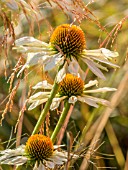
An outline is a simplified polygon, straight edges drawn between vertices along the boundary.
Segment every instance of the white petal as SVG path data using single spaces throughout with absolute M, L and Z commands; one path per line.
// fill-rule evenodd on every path
M 25 36 L 27 37 L 23 37 L 21 38 L 16 40 L 15 43 L 16 46 L 21 46 L 25 45 L 26 47 L 26 45 L 33 46 L 42 47 L 43 46 L 47 47 L 48 45 L 48 44 L 36 39 L 33 37 Z
M 60 102 L 66 98 L 66 96 L 64 96 L 60 98 L 53 98 L 52 103 L 50 107 L 50 110 L 54 110 L 58 108 L 60 104 Z
M 27 160 L 28 159 L 24 156 L 21 156 L 24 154 L 25 150 L 25 145 L 22 145 L 17 148 L 15 149 L 7 149 L 3 151 L 0 152 L 0 155 L 4 155 L 2 156 L 0 156 L 0 164 L 4 164 L 15 165 L 20 165 L 24 164 Z
M 51 168 L 53 169 L 55 165 L 55 163 L 50 161 L 46 161 L 46 167 Z
M 91 58 L 98 61 L 102 63 L 104 63 L 113 67 L 119 67 L 119 66 L 109 61 L 103 56 L 95 56 L 97 57 L 93 56 L 90 56 L 90 58 Z M 99 67 L 102 68 L 102 66 L 98 64 Z M 105 68 L 105 70 L 106 70 L 106 69 Z
M 67 152 L 60 152 L 56 150 L 55 150 L 53 154 L 49 159 L 55 163 L 56 164 L 64 164 L 62 163 L 67 162 L 68 155 Z
M 78 76 L 79 66 L 78 62 L 73 58 L 72 57 L 70 64 L 69 62 L 68 70 L 70 73 L 75 75 Z
M 68 102 L 73 104 L 77 101 L 77 97 L 75 96 L 71 96 L 68 101 Z
M 29 106 L 28 110 L 31 110 L 42 104 L 48 100 L 48 98 L 43 98 L 45 99 L 42 99 L 35 101 Z
M 96 97 L 85 95 L 83 96 L 84 99 L 87 100 L 93 101 L 94 103 L 100 103 L 101 104 L 109 107 L 112 107 L 111 104 L 109 101 L 99 98 Z M 91 103 L 89 105 L 91 105 Z M 87 102 L 85 101 L 85 102 Z M 88 103 L 87 103 L 88 104 Z M 95 106 L 94 107 L 95 107 Z
M 112 57 L 116 57 L 119 56 L 118 52 L 111 51 L 107 49 L 103 48 L 101 48 L 102 53 L 108 58 Z
M 98 81 L 96 80 L 93 80 L 89 81 L 89 83 L 83 86 L 86 88 L 90 87 L 95 85 L 98 86 Z
M 38 83 L 32 88 L 35 89 L 52 89 L 53 86 L 46 81 L 48 80 L 44 80 L 44 81 Z
M 31 46 L 33 47 L 29 46 L 17 46 L 12 48 L 14 49 L 12 50 L 17 50 L 17 52 L 24 53 L 34 53 L 41 52 L 43 56 L 44 55 L 47 55 L 51 53 L 49 50 L 51 50 L 47 47 L 46 49 L 46 47 L 42 48 L 43 47 L 39 47 Z
M 60 98 L 54 98 L 50 107 L 50 110 L 54 110 L 58 108 L 60 104 L 61 101 Z
M 18 78 L 19 76 L 22 72 L 23 72 L 25 68 L 30 68 L 28 67 L 33 66 L 40 63 L 41 64 L 43 64 L 44 59 L 42 58 L 45 56 L 42 56 L 42 53 L 28 53 L 27 58 L 27 60 L 25 64 L 21 69 L 17 75 Z
M 89 59 L 85 58 L 81 58 L 88 66 L 93 73 L 97 76 L 104 80 L 106 80 L 105 76 L 103 74 L 93 61 L 92 61 Z
M 60 83 L 66 75 L 66 73 L 65 64 L 60 71 L 59 69 L 59 72 L 57 73 L 56 80 L 57 83 Z
M 118 56 L 118 52 L 111 51 L 107 49 L 103 48 L 99 49 L 89 50 L 84 50 L 86 56 L 95 56 L 95 57 L 99 56 L 104 55 L 104 57 L 111 59 L 111 57 L 117 57 Z
M 12 157 L 0 162 L 0 164 L 4 164 L 13 165 L 19 165 L 17 166 L 22 165 L 27 162 L 28 159 L 26 157 L 22 156 L 15 156 L 17 157 Z
M 85 80 L 85 74 L 83 70 L 81 68 L 76 60 L 72 57 L 71 60 L 70 64 L 69 62 L 68 71 L 72 74 L 82 78 L 82 80 Z
M 0 150 L 0 155 L 4 155 L 0 157 L 0 161 L 2 161 L 4 157 L 7 158 L 20 155 L 23 155 L 25 150 L 25 145 L 21 145 L 15 149 L 8 149 L 1 151 Z
M 94 93 L 101 92 L 102 93 L 110 91 L 116 91 L 118 89 L 106 87 L 102 87 L 104 88 L 100 88 L 92 90 L 85 90 L 84 93 Z
M 61 59 L 62 61 L 61 54 L 59 53 L 57 54 L 56 54 L 52 56 L 51 55 L 51 59 L 50 57 L 49 59 L 46 63 L 45 61 L 45 65 L 44 70 L 46 71 L 50 70 L 55 67 L 58 63 L 58 61 L 59 63 Z
M 19 72 L 18 71 L 17 78 L 18 78 L 23 71 L 27 68 L 29 68 L 29 65 L 27 63 L 24 65 L 23 66 Z
M 41 162 L 38 167 L 38 165 L 37 161 L 33 169 L 34 170 L 46 170 L 45 166 L 44 166 Z
M 98 108 L 98 106 L 96 102 L 88 97 L 84 96 L 78 96 L 77 99 L 82 102 L 86 103 L 91 106 Z
M 46 55 L 43 53 L 44 54 L 40 53 L 28 53 L 27 58 L 26 64 L 30 66 L 33 66 L 37 64 L 43 64 L 44 59 L 42 58 Z
M 61 147 L 64 147 L 66 145 L 54 145 L 54 148 L 55 150 Z
M 50 92 L 38 92 L 36 93 L 29 98 L 28 102 L 30 103 L 36 100 L 44 99 L 49 97 Z

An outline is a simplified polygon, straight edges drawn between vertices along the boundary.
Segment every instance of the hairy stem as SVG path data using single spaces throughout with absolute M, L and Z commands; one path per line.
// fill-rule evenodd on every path
M 67 102 L 69 101 L 66 101 L 65 105 L 62 112 L 58 122 L 52 134 L 51 139 L 53 143 L 55 142 L 57 135 L 62 127 L 63 124 L 66 118 L 68 112 L 70 108 L 70 106 L 71 104 Z

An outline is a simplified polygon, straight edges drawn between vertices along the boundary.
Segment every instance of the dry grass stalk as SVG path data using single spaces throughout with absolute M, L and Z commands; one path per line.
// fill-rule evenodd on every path
M 66 118 L 64 123 L 58 135 L 58 138 L 57 145 L 61 145 L 62 140 L 66 129 L 71 115 L 74 107 L 75 106 L 71 105 Z
M 108 121 L 105 128 L 106 131 L 110 142 L 113 149 L 113 151 L 119 166 L 120 166 L 120 169 L 123 169 L 125 163 L 125 159 L 121 149 L 119 145 L 119 143 L 116 136 L 112 126 L 110 122 L 111 121 Z
M 102 132 L 105 127 L 108 120 L 115 107 L 117 106 L 124 96 L 128 90 L 127 81 L 128 83 L 128 71 L 127 69 L 118 87 L 118 90 L 116 91 L 111 99 L 111 103 L 113 106 L 113 108 L 106 108 L 106 109 L 102 116 L 101 115 L 102 119 L 101 122 L 97 128 L 94 136 L 91 142 L 90 146 L 94 146 L 95 141 L 97 141 L 99 139 Z M 91 155 L 88 153 L 91 151 L 89 151 L 87 152 L 89 156 L 88 157 L 88 161 L 87 158 L 84 158 L 84 159 L 81 165 L 80 170 L 86 170 L 88 168 L 89 164 L 89 160 L 91 159 Z M 128 67 L 128 60 L 125 66 L 127 65 Z M 94 149 L 96 147 L 95 145 Z
M 17 84 L 15 86 L 12 90 L 10 94 L 9 95 L 9 99 L 7 103 L 3 113 L 2 116 L 1 121 L 0 119 L 0 123 L 2 126 L 2 121 L 3 121 L 5 116 L 9 109 L 10 113 L 11 112 L 13 105 L 13 101 L 15 96 L 20 83 L 20 80 L 18 80 Z

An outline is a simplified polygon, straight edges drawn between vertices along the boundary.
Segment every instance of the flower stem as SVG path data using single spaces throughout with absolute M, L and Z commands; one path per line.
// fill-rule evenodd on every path
M 53 143 L 55 142 L 57 135 L 59 132 L 64 122 L 68 112 L 70 108 L 70 106 L 71 104 L 67 102 L 69 101 L 66 101 L 65 105 L 62 112 L 58 122 L 52 134 L 51 139 Z
M 44 121 L 45 118 L 47 113 L 48 113 L 50 106 L 52 102 L 52 100 L 55 96 L 57 92 L 59 86 L 58 82 L 57 84 L 55 80 L 54 83 L 49 99 L 48 97 L 48 99 L 47 103 L 45 105 L 43 110 L 42 111 L 37 123 L 32 133 L 32 135 L 36 134 L 36 132 L 37 134 L 41 126 L 43 121 Z

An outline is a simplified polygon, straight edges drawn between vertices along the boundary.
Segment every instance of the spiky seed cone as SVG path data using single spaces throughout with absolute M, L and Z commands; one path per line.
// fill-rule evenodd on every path
M 85 37 L 83 32 L 80 27 L 79 27 L 75 25 L 64 24 L 59 26 L 58 26 L 54 31 L 51 37 L 50 41 L 52 45 L 57 51 L 61 52 L 67 57 L 71 57 L 71 55 L 75 57 L 79 57 L 78 56 L 86 46 Z
M 68 97 L 80 95 L 83 93 L 84 83 L 82 79 L 76 76 L 71 74 L 67 74 L 64 79 L 60 82 L 59 87 L 59 92 L 60 96 L 68 96 Z
M 30 158 L 32 160 L 40 162 L 40 161 L 43 162 L 43 160 L 48 158 L 52 155 L 54 148 L 53 149 L 53 144 L 50 138 L 46 136 L 39 134 L 34 134 L 36 135 L 32 135 L 31 138 L 30 136 L 27 142 L 26 143 L 25 152 L 28 158 Z

